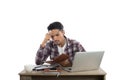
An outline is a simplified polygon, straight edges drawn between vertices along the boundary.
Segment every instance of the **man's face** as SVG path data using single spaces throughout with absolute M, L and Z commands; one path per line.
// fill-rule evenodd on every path
M 50 30 L 49 33 L 51 37 L 55 44 L 60 45 L 62 45 L 64 42 L 64 31 L 63 31 L 56 29 L 52 29 L 54 30 Z

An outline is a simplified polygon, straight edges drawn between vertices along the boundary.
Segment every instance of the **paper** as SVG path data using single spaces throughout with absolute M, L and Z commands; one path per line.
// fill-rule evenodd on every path
M 40 70 L 49 69 L 54 68 L 58 66 L 58 64 L 53 64 L 55 65 L 38 65 L 32 69 L 37 71 Z

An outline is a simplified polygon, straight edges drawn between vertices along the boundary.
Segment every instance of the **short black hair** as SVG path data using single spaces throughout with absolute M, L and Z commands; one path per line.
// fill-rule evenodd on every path
M 63 26 L 60 22 L 54 22 L 52 23 L 47 27 L 48 31 L 51 30 L 56 29 L 63 30 L 64 27 Z

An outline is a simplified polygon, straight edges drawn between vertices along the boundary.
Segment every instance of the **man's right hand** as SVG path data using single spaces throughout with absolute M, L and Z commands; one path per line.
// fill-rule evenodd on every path
M 50 33 L 46 33 L 45 37 L 41 45 L 42 48 L 44 48 L 47 42 L 48 41 L 49 41 L 51 37 Z

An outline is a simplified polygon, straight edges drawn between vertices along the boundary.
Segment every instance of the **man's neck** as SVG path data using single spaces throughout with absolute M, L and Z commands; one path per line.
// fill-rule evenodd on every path
M 66 39 L 64 38 L 63 42 L 59 45 L 59 47 L 63 47 L 65 44 L 66 43 Z

